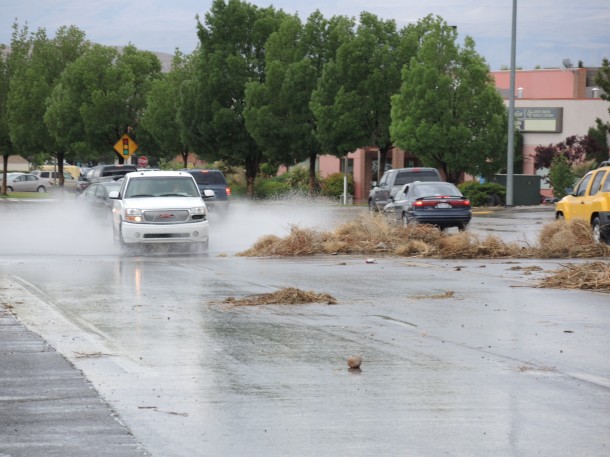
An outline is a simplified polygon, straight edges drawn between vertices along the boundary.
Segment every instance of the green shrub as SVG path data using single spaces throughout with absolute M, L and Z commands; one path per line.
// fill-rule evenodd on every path
M 321 194 L 325 196 L 332 197 L 339 197 L 343 195 L 344 183 L 344 174 L 338 172 L 330 175 L 325 178 L 320 179 Z M 354 195 L 354 179 L 352 175 L 348 175 L 348 195 Z
M 309 170 L 302 166 L 297 165 L 289 169 L 289 171 L 284 174 L 280 177 L 282 181 L 286 182 L 289 185 L 290 189 L 298 193 L 301 192 L 307 192 L 309 188 Z
M 563 198 L 566 194 L 566 189 L 573 187 L 576 177 L 567 160 L 563 155 L 559 154 L 553 158 L 548 177 L 553 188 L 553 196 L 559 199 Z
M 500 184 L 494 183 L 487 183 L 481 184 L 476 181 L 469 181 L 460 184 L 458 187 L 463 194 L 471 201 L 472 206 L 496 206 L 505 204 L 506 188 Z
M 262 180 L 256 183 L 254 191 L 256 198 L 265 199 L 276 198 L 286 194 L 290 193 L 292 187 L 286 182 L 279 181 L 275 179 Z

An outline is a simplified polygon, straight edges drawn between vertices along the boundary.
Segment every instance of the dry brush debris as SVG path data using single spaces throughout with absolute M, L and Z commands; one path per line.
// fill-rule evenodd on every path
M 596 262 L 589 262 L 581 264 L 569 265 L 564 265 L 562 269 L 555 272 L 540 282 L 537 287 L 546 288 L 575 289 L 595 290 L 610 291 L 610 263 L 598 261 Z
M 304 256 L 325 254 L 393 255 L 407 257 L 455 259 L 530 258 L 552 259 L 561 258 L 601 258 L 610 257 L 610 246 L 595 242 L 589 224 L 578 220 L 567 222 L 560 220 L 547 224 L 542 228 L 536 245 L 528 246 L 518 243 L 508 243 L 495 236 L 480 237 L 467 231 L 456 234 L 447 234 L 430 225 L 401 226 L 388 223 L 381 214 L 368 214 L 363 217 L 342 224 L 333 232 L 322 232 L 291 225 L 287 236 L 281 237 L 270 235 L 261 238 L 249 249 L 237 255 L 244 256 Z M 610 290 L 608 267 L 607 263 L 598 262 L 581 267 L 582 271 L 572 266 L 548 278 L 540 287 L 556 287 Z
M 537 246 L 524 246 L 518 243 L 508 243 L 495 236 L 480 237 L 467 231 L 456 234 L 447 234 L 430 225 L 401 226 L 388 223 L 383 216 L 376 214 L 370 214 L 342 224 L 333 232 L 322 232 L 290 225 L 288 235 L 282 238 L 274 235 L 263 236 L 249 249 L 238 254 L 242 256 L 302 256 L 320 254 L 381 254 L 414 257 L 424 257 L 453 259 L 498 258 L 589 258 L 610 256 L 610 246 L 594 242 L 589 225 L 582 221 L 556 221 L 542 227 Z
M 310 291 L 305 291 L 293 287 L 281 289 L 272 293 L 254 295 L 241 298 L 229 297 L 222 302 L 228 304 L 235 306 L 250 306 L 276 304 L 299 304 L 316 303 L 337 304 L 337 300 L 329 294 L 320 294 Z

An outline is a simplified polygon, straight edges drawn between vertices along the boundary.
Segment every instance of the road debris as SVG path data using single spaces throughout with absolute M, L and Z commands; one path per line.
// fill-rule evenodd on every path
M 561 270 L 556 271 L 538 283 L 537 287 L 542 288 L 575 289 L 581 289 L 598 290 L 610 292 L 610 263 L 600 261 L 577 264 L 563 265 Z
M 324 232 L 290 225 L 288 235 L 283 238 L 275 235 L 267 235 L 261 238 L 248 250 L 238 253 L 239 256 L 302 256 L 320 254 L 373 254 L 454 259 L 499 258 L 586 258 L 610 256 L 610 246 L 600 243 L 595 243 L 589 223 L 577 220 L 566 222 L 561 220 L 546 224 L 541 230 L 537 245 L 524 245 L 516 242 L 508 243 L 495 236 L 480 237 L 469 231 L 452 234 L 445 233 L 430 225 L 422 224 L 405 227 L 388 223 L 381 215 L 369 214 L 355 220 L 344 223 L 333 232 Z
M 360 369 L 360 367 L 362 363 L 362 357 L 358 356 L 353 356 L 349 358 L 348 358 L 347 362 L 350 369 Z
M 456 295 L 454 291 L 445 291 L 445 292 L 437 294 L 427 295 L 418 295 L 411 297 L 411 298 L 419 300 L 428 299 L 443 299 L 452 298 Z
M 97 358 L 105 356 L 115 356 L 116 354 L 105 353 L 99 352 L 74 352 L 75 356 L 78 358 Z
M 290 287 L 279 290 L 273 293 L 261 294 L 239 298 L 229 297 L 222 302 L 228 304 L 236 306 L 249 306 L 275 304 L 301 304 L 316 303 L 337 304 L 337 300 L 330 295 L 324 293 L 320 294 L 310 291 L 305 291 L 295 288 Z

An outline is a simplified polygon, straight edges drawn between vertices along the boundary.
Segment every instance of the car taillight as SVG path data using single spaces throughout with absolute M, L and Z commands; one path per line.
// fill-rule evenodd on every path
M 463 206 L 465 207 L 470 206 L 470 201 L 468 200 L 458 200 L 451 202 L 453 206 Z
M 226 192 L 227 196 L 231 196 L 231 189 L 230 187 L 226 187 Z
M 434 206 L 439 202 L 435 200 L 418 200 L 414 202 L 413 206 L 417 207 Z

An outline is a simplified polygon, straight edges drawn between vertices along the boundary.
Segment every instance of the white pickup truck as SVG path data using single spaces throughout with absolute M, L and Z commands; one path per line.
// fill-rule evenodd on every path
M 207 212 L 204 198 L 210 198 L 215 195 L 210 189 L 202 196 L 192 175 L 186 172 L 172 171 L 148 171 L 129 173 L 125 175 L 120 191 L 109 192 L 109 198 L 113 199 L 113 232 L 115 241 L 123 247 L 138 246 L 149 244 L 167 244 L 184 246 L 206 250 L 209 242 Z

